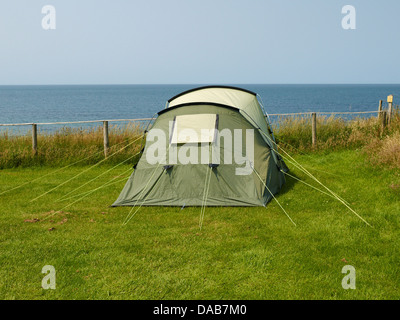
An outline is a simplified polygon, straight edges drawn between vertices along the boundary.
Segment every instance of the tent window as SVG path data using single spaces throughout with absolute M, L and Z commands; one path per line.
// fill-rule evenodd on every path
M 215 141 L 218 127 L 218 114 L 196 114 L 194 115 L 184 115 L 176 116 L 173 123 L 172 134 L 170 138 L 171 144 L 190 143 L 211 143 Z

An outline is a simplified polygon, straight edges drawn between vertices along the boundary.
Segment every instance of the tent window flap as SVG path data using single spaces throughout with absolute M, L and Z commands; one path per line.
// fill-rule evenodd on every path
M 215 141 L 217 131 L 218 123 L 218 114 L 196 114 L 194 115 L 180 115 L 175 117 L 174 122 L 172 128 L 171 144 L 190 143 L 211 143 Z

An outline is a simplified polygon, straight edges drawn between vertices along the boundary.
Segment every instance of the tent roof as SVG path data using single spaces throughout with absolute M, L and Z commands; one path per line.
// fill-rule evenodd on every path
M 213 106 L 222 107 L 237 111 L 238 113 L 238 109 L 234 107 L 231 106 L 218 103 L 208 102 L 189 102 L 191 103 L 186 103 L 175 105 L 159 111 L 158 114 L 159 115 L 160 115 L 169 111 L 172 109 L 175 109 L 188 106 L 199 105 L 208 105 Z
M 173 106 L 189 103 L 200 102 L 204 102 L 215 103 L 229 106 L 234 107 L 240 109 L 244 108 L 255 100 L 257 100 L 257 95 L 253 92 L 245 89 L 229 86 L 205 86 L 203 87 L 195 88 L 181 93 L 168 100 L 168 107 L 175 107 Z
M 245 118 L 257 128 L 264 132 L 264 139 L 269 146 L 274 149 L 272 138 L 269 133 L 267 120 L 264 114 L 262 107 L 257 98 L 257 94 L 248 90 L 230 86 L 205 86 L 189 90 L 177 95 L 169 100 L 164 112 L 172 108 L 184 106 L 188 106 L 198 104 L 204 104 L 229 107 L 237 109 Z

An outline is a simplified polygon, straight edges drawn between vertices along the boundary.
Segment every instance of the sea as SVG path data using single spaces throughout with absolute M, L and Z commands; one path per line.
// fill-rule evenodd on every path
M 0 86 L 0 124 L 62 122 L 73 121 L 150 118 L 159 111 L 165 108 L 167 100 L 179 93 L 203 85 L 176 84 L 172 85 L 38 85 Z M 378 110 L 379 100 L 383 100 L 385 108 L 388 95 L 394 95 L 394 104 L 400 103 L 400 85 L 394 84 L 363 85 L 349 84 L 331 84 L 327 85 L 315 84 L 302 85 L 298 84 L 289 85 L 275 84 L 227 84 L 250 90 L 259 94 L 263 103 L 265 111 L 270 114 L 313 112 L 350 112 Z M 12 130 L 24 133 L 27 127 L 8 127 L 0 126 L 0 130 Z M 63 125 L 47 125 L 39 128 L 44 131 L 50 131 L 55 130 Z M 68 126 L 91 126 L 99 124 L 77 124 Z M 275 117 L 271 117 L 272 123 Z

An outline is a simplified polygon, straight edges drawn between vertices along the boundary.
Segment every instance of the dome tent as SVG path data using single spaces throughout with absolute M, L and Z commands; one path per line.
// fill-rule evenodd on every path
M 186 91 L 172 98 L 168 101 L 165 109 L 161 111 L 147 135 L 146 144 L 140 159 L 118 198 L 112 206 L 242 206 L 263 206 L 280 190 L 285 181 L 284 172 L 288 169 L 277 152 L 272 131 L 256 94 L 250 91 L 235 87 L 221 86 L 207 86 Z

